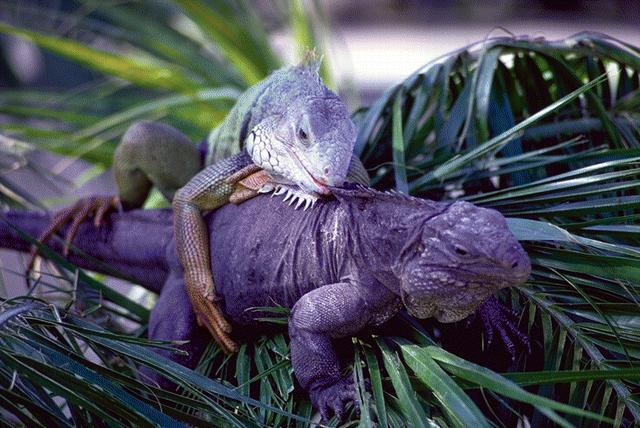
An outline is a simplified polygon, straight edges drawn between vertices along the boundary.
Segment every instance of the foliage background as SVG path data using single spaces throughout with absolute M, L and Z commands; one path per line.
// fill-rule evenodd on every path
M 637 333 L 639 268 L 638 187 L 640 80 L 639 48 L 601 34 L 580 34 L 558 42 L 516 37 L 489 38 L 431 62 L 353 114 L 360 130 L 356 147 L 377 188 L 391 188 L 434 199 L 461 198 L 502 211 L 534 261 L 534 272 L 526 287 L 500 296 L 519 313 L 520 326 L 532 336 L 532 352 L 511 360 L 498 339 L 489 345 L 478 321 L 446 325 L 400 316 L 382 329 L 340 344 L 359 384 L 371 379 L 371 394 L 361 393 L 361 415 L 351 412 L 346 425 L 416 426 L 561 425 L 632 425 L 640 420 L 637 398 L 640 350 Z M 24 297 L 4 301 L 0 321 L 0 422 L 9 425 L 176 425 L 256 426 L 303 425 L 316 418 L 306 397 L 294 387 L 285 335 L 258 337 L 228 359 L 211 347 L 193 372 L 154 355 L 152 348 L 172 345 L 143 340 L 149 310 L 131 296 L 106 291 L 103 278 L 85 274 L 52 254 L 53 261 Z M 52 16 L 46 8 L 9 4 L 16 12 L 0 23 L 0 32 L 27 39 L 92 71 L 92 82 L 72 91 L 3 90 L 0 94 L 0 112 L 9 119 L 0 124 L 2 168 L 30 168 L 52 181 L 58 177 L 29 163 L 29 152 L 38 149 L 87 160 L 97 167 L 86 176 L 109 166 L 118 138 L 133 121 L 147 118 L 169 122 L 198 141 L 226 113 L 240 92 L 283 63 L 272 47 L 260 15 L 249 2 L 176 0 L 170 2 L 116 3 L 80 2 L 72 12 L 54 14 L 58 25 L 43 29 L 37 17 Z M 298 53 L 313 45 L 323 51 L 329 26 L 318 4 L 293 0 L 278 3 L 278 20 L 292 29 Z M 31 193 L 0 175 L 0 197 L 6 206 L 44 207 Z M 138 363 L 165 373 L 182 386 L 181 394 L 171 394 L 144 384 Z M 337 84 L 328 55 L 322 72 L 331 85 Z M 64 24 L 74 31 L 50 31 Z

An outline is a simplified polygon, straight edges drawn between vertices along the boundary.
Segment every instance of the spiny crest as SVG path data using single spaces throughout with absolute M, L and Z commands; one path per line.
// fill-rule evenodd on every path
M 315 73 L 317 75 L 319 75 L 319 72 L 323 58 L 323 55 L 317 53 L 315 48 L 306 51 L 299 66 L 304 66 Z
M 325 98 L 329 90 L 323 83 L 315 66 L 310 66 L 304 63 L 281 68 L 273 72 L 266 81 L 268 86 L 268 93 L 272 95 L 266 98 L 265 104 L 283 103 L 287 107 L 299 108 L 298 104 L 308 99 L 319 98 Z
M 398 202 L 402 201 L 418 208 L 421 207 L 432 207 L 435 202 L 400 193 L 394 190 L 386 191 L 380 191 L 370 187 L 357 183 L 345 183 L 345 185 L 341 188 L 332 188 L 332 192 L 337 198 L 346 197 L 355 197 L 369 199 L 376 199 L 377 201 Z
M 283 202 L 287 202 L 289 199 L 289 205 L 292 206 L 297 200 L 297 203 L 294 208 L 296 210 L 304 205 L 303 211 L 306 211 L 309 207 L 313 208 L 318 200 L 318 197 L 312 194 L 303 191 L 298 188 L 283 184 L 267 183 L 258 190 L 258 193 L 268 193 L 273 192 L 272 197 L 284 194 Z
M 322 60 L 322 56 L 316 53 L 315 49 L 311 49 L 305 53 L 301 62 L 292 68 L 301 75 L 308 77 L 312 79 L 321 86 L 325 89 L 325 86 L 321 78 L 319 73 Z

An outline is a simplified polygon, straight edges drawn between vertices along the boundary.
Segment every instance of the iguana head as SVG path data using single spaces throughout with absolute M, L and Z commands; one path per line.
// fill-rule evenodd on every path
M 318 75 L 317 66 L 302 65 L 280 71 L 280 77 L 276 75 L 269 89 L 269 96 L 273 98 L 268 107 L 268 112 L 247 132 L 246 147 L 255 164 L 270 172 L 276 180 L 280 179 L 286 183 L 295 184 L 305 191 L 323 194 L 330 194 L 328 186 L 340 185 L 345 181 L 356 138 L 356 129 L 344 102 L 324 85 Z
M 419 318 L 435 317 L 442 322 L 451 322 L 463 319 L 475 311 L 486 298 L 501 288 L 520 285 L 529 277 L 531 267 L 528 256 L 510 231 L 503 216 L 495 210 L 481 208 L 467 202 L 457 201 L 439 213 L 426 215 L 421 223 L 411 233 L 393 269 L 400 280 L 400 292 L 403 302 L 411 314 Z

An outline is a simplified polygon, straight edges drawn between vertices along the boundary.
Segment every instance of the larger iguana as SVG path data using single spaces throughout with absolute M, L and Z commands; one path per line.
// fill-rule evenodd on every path
M 296 377 L 326 419 L 332 411 L 340 416 L 344 403 L 355 398 L 352 377 L 342 375 L 331 340 L 352 336 L 368 326 L 383 323 L 405 306 L 412 315 L 421 318 L 434 317 L 443 322 L 459 321 L 480 307 L 482 320 L 490 329 L 493 322 L 507 346 L 513 347 L 507 331 L 526 341 L 505 316 L 493 295 L 498 289 L 523 284 L 530 272 L 530 262 L 527 255 L 511 233 L 503 216 L 496 211 L 475 206 L 467 202 L 433 202 L 405 196 L 382 193 L 360 186 L 350 189 L 331 189 L 336 198 L 323 200 L 310 212 L 297 211 L 275 199 L 260 196 L 238 206 L 228 205 L 206 217 L 211 237 L 212 268 L 219 292 L 224 299 L 223 312 L 236 325 L 256 327 L 270 313 L 251 309 L 277 305 L 292 309 L 289 319 L 291 359 Z M 194 367 L 207 342 L 197 328 L 196 319 L 183 285 L 183 271 L 177 260 L 170 210 L 147 210 L 112 214 L 109 228 L 101 233 L 89 225 L 80 226 L 75 244 L 90 257 L 72 255 L 72 261 L 79 266 L 105 272 L 103 262 L 161 295 L 150 317 L 149 336 L 154 339 L 191 341 L 184 348 L 189 355 L 164 352 L 168 357 L 188 366 Z M 43 214 L 9 212 L 8 220 L 27 233 L 38 235 L 47 224 Z M 13 229 L 0 222 L 0 242 L 2 246 L 24 251 L 29 247 Z
M 286 198 L 300 198 L 298 204 L 314 202 L 318 194 L 327 194 L 330 186 L 342 184 L 346 179 L 367 184 L 368 176 L 359 160 L 353 153 L 356 135 L 356 128 L 343 101 L 323 84 L 318 74 L 318 63 L 312 62 L 279 70 L 246 91 L 221 124 L 212 131 L 200 150 L 181 132 L 164 124 L 152 122 L 137 123 L 128 129 L 114 155 L 113 170 L 119 197 L 92 197 L 60 212 L 40 240 L 45 240 L 65 222 L 73 220 L 66 239 L 70 242 L 81 221 L 94 212 L 96 226 L 100 224 L 105 213 L 120 203 L 128 209 L 142 206 L 152 186 L 157 187 L 173 204 L 178 257 L 185 269 L 185 286 L 198 317 L 225 351 L 235 351 L 236 345 L 229 336 L 231 327 L 219 310 L 209 259 L 208 233 L 202 218 L 202 211 L 216 209 L 228 202 L 236 181 L 260 168 L 269 172 L 271 183 L 265 189 L 277 193 L 288 192 Z

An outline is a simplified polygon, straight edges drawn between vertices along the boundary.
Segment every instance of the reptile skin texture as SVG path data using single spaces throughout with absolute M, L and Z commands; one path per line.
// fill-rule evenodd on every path
M 134 124 L 126 132 L 114 155 L 113 171 L 122 207 L 129 209 L 141 207 L 153 186 L 157 187 L 168 200 L 172 200 L 175 217 L 175 230 L 179 259 L 185 270 L 184 282 L 200 323 L 207 328 L 225 352 L 233 352 L 238 348 L 230 336 L 231 328 L 218 305 L 216 291 L 209 266 L 210 258 L 207 228 L 201 217 L 205 212 L 217 209 L 229 202 L 239 203 L 257 194 L 257 190 L 241 186 L 232 199 L 233 187 L 227 180 L 251 164 L 264 170 L 279 183 L 277 188 L 271 184 L 267 187 L 276 193 L 287 192 L 285 200 L 305 209 L 313 206 L 320 194 L 329 194 L 329 186 L 340 185 L 349 177 L 368 184 L 368 177 L 358 158 L 353 155 L 356 129 L 344 102 L 324 85 L 318 74 L 319 63 L 311 62 L 277 70 L 242 94 L 223 122 L 209 133 L 205 154 L 181 132 L 164 124 L 146 121 Z M 66 241 L 72 241 L 80 223 L 87 218 L 104 216 L 102 205 L 113 211 L 118 204 L 111 203 L 113 196 L 97 196 L 92 199 L 101 203 L 89 203 L 84 200 L 58 214 L 50 227 L 40 238 L 45 241 L 69 220 L 74 226 L 66 233 Z
M 174 226 L 178 257 L 184 269 L 184 285 L 191 301 L 199 323 L 207 328 L 225 352 L 233 352 L 237 350 L 237 344 L 230 338 L 231 326 L 225 319 L 224 315 L 218 306 L 213 274 L 211 270 L 209 248 L 209 234 L 202 216 L 202 208 L 213 210 L 226 204 L 233 191 L 233 186 L 226 179 L 251 164 L 251 158 L 243 152 L 206 167 L 177 192 L 173 200 Z
M 291 359 L 295 376 L 323 417 L 341 413 L 345 405 L 353 400 L 354 387 L 351 376 L 344 377 L 332 342 L 385 322 L 403 308 L 418 318 L 434 317 L 442 322 L 457 321 L 477 312 L 487 327 L 507 337 L 511 329 L 509 316 L 493 296 L 499 289 L 524 284 L 530 272 L 530 263 L 527 255 L 508 229 L 505 219 L 497 211 L 481 208 L 466 202 L 433 202 L 396 194 L 381 193 L 362 186 L 352 185 L 345 189 L 332 188 L 333 198 L 320 199 L 312 211 L 297 210 L 283 203 L 280 197 L 258 196 L 238 206 L 227 204 L 204 218 L 207 226 L 217 293 L 223 299 L 217 304 L 237 331 L 257 331 L 265 324 L 258 319 L 274 315 L 251 308 L 277 305 L 292 309 L 289 320 Z M 187 354 L 158 351 L 179 363 L 193 368 L 207 343 L 207 334 L 199 327 L 186 290 L 173 236 L 171 212 L 167 210 L 146 210 L 111 214 L 102 229 L 85 222 L 79 227 L 76 244 L 82 251 L 160 294 L 149 323 L 149 336 L 153 339 L 190 341 L 181 347 Z M 43 214 L 8 212 L 8 221 L 28 233 L 36 235 L 46 228 L 48 220 Z M 5 222 L 0 222 L 0 245 L 27 252 L 29 247 Z M 79 266 L 104 272 L 104 265 L 72 253 L 69 258 Z M 150 377 L 165 387 L 172 386 L 157 373 L 149 372 Z M 517 334 L 513 341 L 522 343 Z

